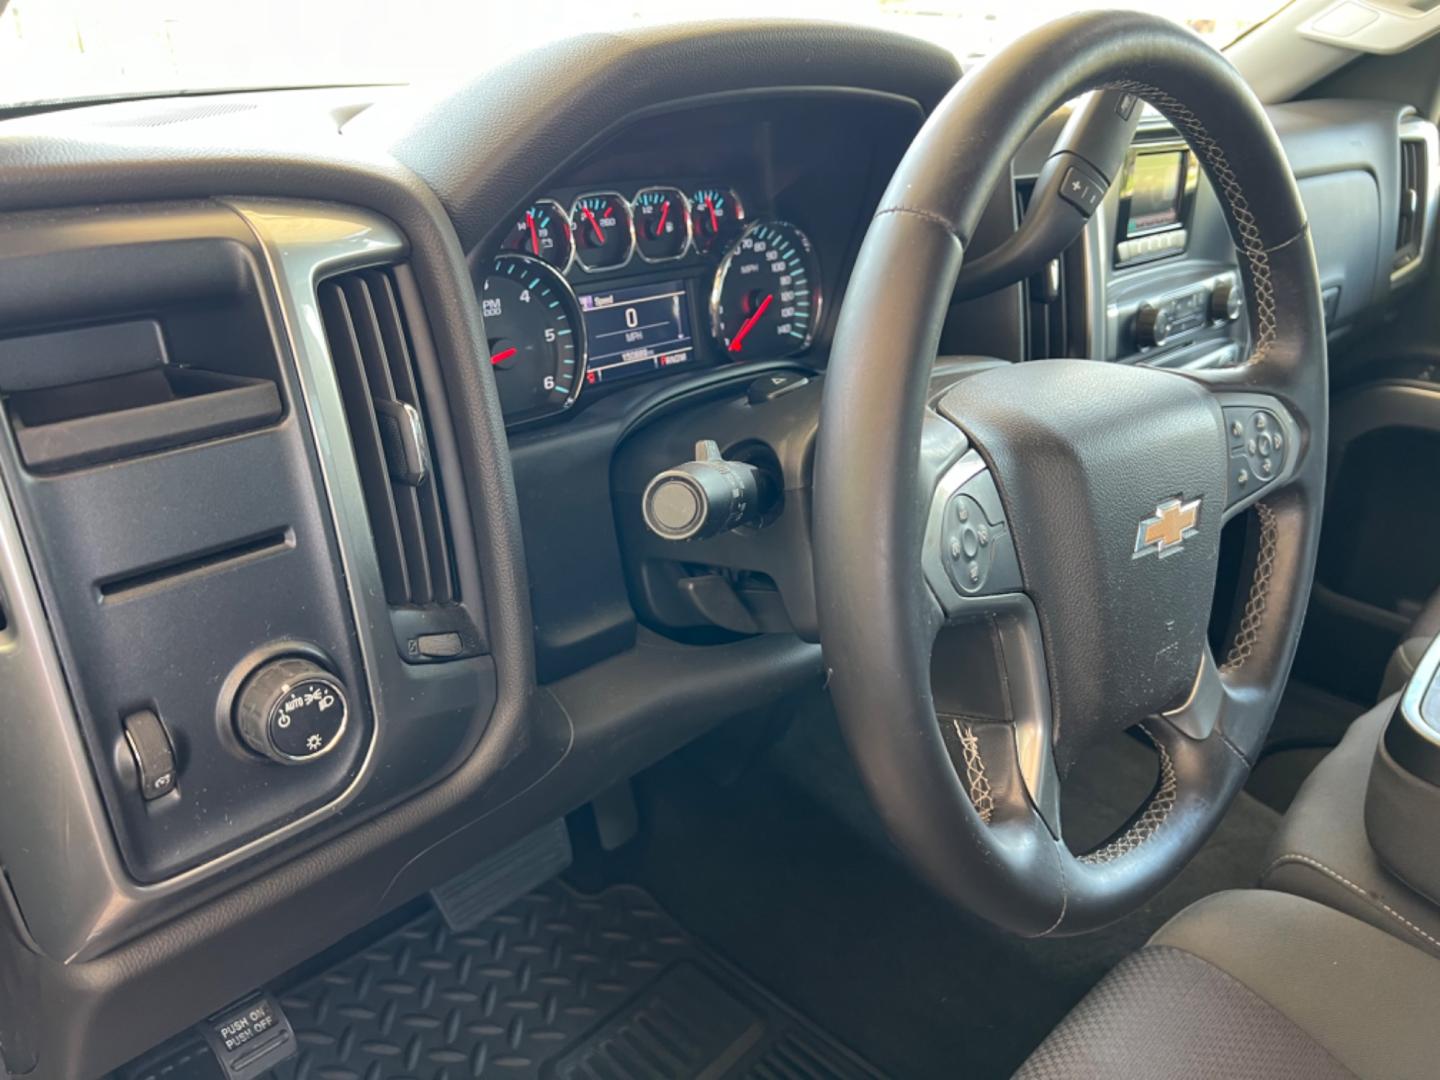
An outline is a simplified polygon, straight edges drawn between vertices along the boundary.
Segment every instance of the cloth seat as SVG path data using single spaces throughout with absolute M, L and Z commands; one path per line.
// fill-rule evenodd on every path
M 1410 887 L 1386 868 L 1370 844 L 1365 825 L 1365 801 L 1372 762 L 1395 705 L 1393 696 L 1355 721 L 1340 744 L 1322 759 L 1301 787 L 1276 832 L 1259 885 L 1303 896 L 1357 917 L 1440 957 L 1440 905 Z
M 1429 599 L 1413 621 L 1403 640 L 1391 657 L 1382 681 L 1381 698 L 1385 698 L 1400 691 L 1413 673 L 1419 661 L 1429 644 L 1440 632 L 1440 591 L 1436 591 Z
M 1247 890 L 1219 893 L 1200 900 L 1175 917 L 1143 948 L 1118 965 L 1061 1023 L 1018 1071 L 1015 1080 L 1380 1080 L 1433 1080 L 1440 1072 L 1440 1026 L 1433 1017 L 1440 996 L 1440 959 L 1349 915 L 1304 898 L 1280 892 Z

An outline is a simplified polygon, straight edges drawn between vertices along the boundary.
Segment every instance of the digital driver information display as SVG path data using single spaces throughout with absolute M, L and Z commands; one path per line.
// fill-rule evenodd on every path
M 580 301 L 589 349 L 586 383 L 596 384 L 690 362 L 694 356 L 689 316 L 689 298 L 685 285 L 678 282 L 666 282 L 580 295 Z

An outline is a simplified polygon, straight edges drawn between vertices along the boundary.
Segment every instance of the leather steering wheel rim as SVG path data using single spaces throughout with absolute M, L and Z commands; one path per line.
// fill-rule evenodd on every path
M 825 383 L 816 465 L 814 531 L 819 619 L 832 699 L 862 778 L 893 839 L 942 893 L 1001 928 L 1029 936 L 1085 932 L 1125 915 L 1163 887 L 1209 837 L 1258 756 L 1293 660 L 1314 571 L 1323 498 L 1328 396 L 1323 308 L 1304 209 L 1289 165 L 1260 103 L 1226 59 L 1171 22 L 1140 13 L 1096 12 L 1074 15 L 1032 31 L 964 78 L 937 108 L 906 153 L 870 225 L 846 291 Z M 1035 362 L 964 381 L 937 401 L 931 372 L 957 274 L 986 203 L 1026 138 L 1054 109 L 1090 89 L 1133 92 L 1160 110 L 1188 141 L 1218 195 L 1238 252 L 1253 347 L 1248 362 L 1230 369 L 1184 374 L 1086 361 Z M 1093 714 L 1114 700 L 1112 724 L 1141 724 L 1160 754 L 1157 788 L 1126 829 L 1095 852 L 1076 857 L 1063 842 L 1054 788 L 1078 746 L 1105 726 Z M 935 529 L 979 476 L 998 493 L 1023 586 L 1004 595 L 958 595 L 933 572 Z M 1008 697 L 1004 715 L 971 720 L 937 705 L 932 683 L 936 635 L 966 619 L 986 628 Z M 1211 655 L 1205 633 L 1223 520 L 1253 508 L 1251 579 L 1234 645 L 1222 659 Z M 1274 476 L 1246 478 L 1264 490 L 1236 493 L 1236 434 L 1267 421 L 1288 445 Z M 1161 512 L 1172 494 L 1193 510 L 1183 544 L 1146 548 L 1146 514 Z M 1117 430 L 1102 430 L 1086 396 L 1105 401 Z M 1145 588 L 1132 633 L 1122 599 Z M 1083 641 L 1085 627 L 1111 631 L 1120 641 Z M 1194 678 L 1176 694 L 1178 673 L 1186 662 Z M 1061 522 L 1075 540 L 1056 540 Z

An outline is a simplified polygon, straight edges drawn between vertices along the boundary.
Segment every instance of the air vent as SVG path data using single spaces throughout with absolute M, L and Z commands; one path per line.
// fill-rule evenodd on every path
M 1422 233 L 1424 177 L 1425 171 L 1425 145 L 1421 142 L 1406 139 L 1400 143 L 1400 206 L 1396 253 L 1397 265 L 1402 265 L 1418 257 Z
M 1437 138 L 1435 125 L 1413 115 L 1402 120 L 1400 127 L 1399 207 L 1395 251 L 1391 274 L 1391 283 L 1396 283 L 1418 270 L 1423 264 L 1429 240 L 1430 227 L 1435 217 L 1435 197 L 1437 162 Z
M 414 359 L 410 320 L 424 318 L 420 310 L 407 310 L 395 275 L 404 268 L 383 268 L 352 273 L 323 282 L 319 288 L 320 304 L 356 456 L 387 600 L 392 607 L 430 606 L 456 602 L 455 573 L 439 484 L 432 465 Z

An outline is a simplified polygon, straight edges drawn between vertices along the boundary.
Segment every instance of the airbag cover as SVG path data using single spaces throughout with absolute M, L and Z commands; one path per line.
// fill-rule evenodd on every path
M 1124 728 L 1185 701 L 1197 678 L 1213 594 L 1226 486 L 1225 442 L 1221 409 L 1207 389 L 1183 376 L 1148 368 L 1079 360 L 1037 361 L 988 371 L 962 380 L 942 397 L 938 411 L 962 428 L 992 468 L 1016 543 L 1025 585 L 1039 612 L 1051 684 L 1057 766 L 1068 769 L 1085 745 L 1103 732 Z

